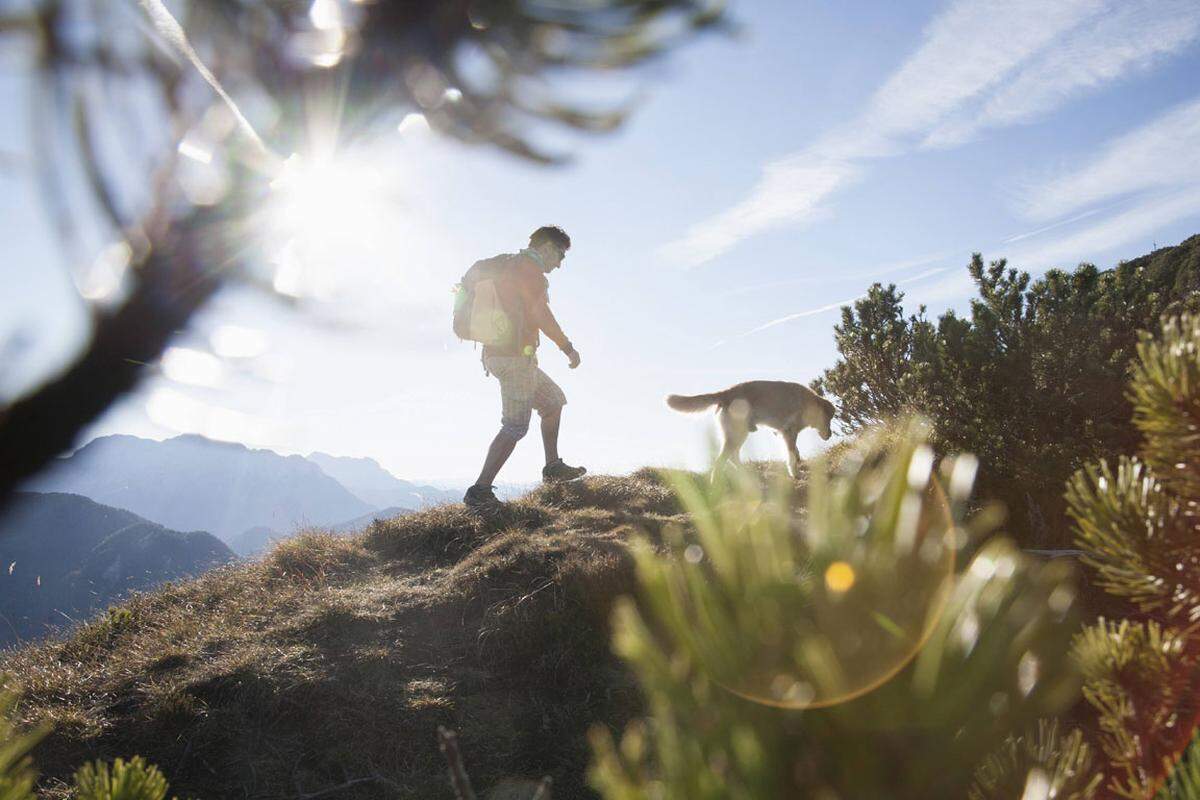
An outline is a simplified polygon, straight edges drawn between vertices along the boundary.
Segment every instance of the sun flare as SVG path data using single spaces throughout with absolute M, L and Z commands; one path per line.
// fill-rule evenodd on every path
M 366 161 L 349 157 L 304 158 L 294 154 L 286 163 L 281 174 L 272 184 L 272 195 L 266 214 L 266 227 L 274 250 L 276 266 L 274 281 L 276 290 L 295 296 L 306 295 L 322 298 L 335 294 L 351 273 L 369 272 L 379 266 L 378 254 L 399 247 L 395 221 L 400 210 L 392 172 Z
M 278 232 L 291 236 L 303 236 L 312 238 L 341 237 L 350 234 L 370 236 L 377 233 L 372 226 L 383 210 L 381 206 L 386 201 L 387 179 L 383 171 L 373 165 L 349 157 L 339 158 L 331 157 L 307 159 L 294 154 L 286 163 L 281 174 L 272 184 L 273 193 L 272 220 Z

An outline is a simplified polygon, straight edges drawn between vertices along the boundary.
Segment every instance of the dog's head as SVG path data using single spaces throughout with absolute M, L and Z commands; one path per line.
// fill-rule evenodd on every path
M 807 415 L 806 424 L 815 429 L 823 440 L 828 440 L 832 436 L 831 422 L 835 413 L 834 404 L 824 398 L 816 396 L 817 403 Z

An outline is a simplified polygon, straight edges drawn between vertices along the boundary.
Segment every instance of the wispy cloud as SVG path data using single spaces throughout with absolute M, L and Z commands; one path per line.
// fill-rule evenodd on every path
M 1016 70 L 1076 26 L 1104 9 L 1104 0 L 1064 0 L 1055 3 L 1042 0 L 959 0 L 929 24 L 923 44 L 883 85 L 875 95 L 863 121 L 875 129 L 893 136 L 925 133 L 968 102 L 999 85 Z
M 771 291 L 794 286 L 815 285 L 827 286 L 833 283 L 857 282 L 911 269 L 911 268 L 945 260 L 954 253 L 950 251 L 943 251 L 936 253 L 882 264 L 870 269 L 853 272 L 840 272 L 836 274 L 825 272 L 814 275 L 809 275 L 762 283 L 732 287 L 722 294 L 737 296 Z
M 986 128 L 1022 122 L 1049 111 L 1073 97 L 1095 89 L 1182 47 L 1200 35 L 1200 10 L 1194 0 L 1064 0 L 957 0 L 929 23 L 919 48 L 882 84 L 856 119 L 804 149 L 765 166 L 762 177 L 748 196 L 729 209 L 692 226 L 684 236 L 663 246 L 659 254 L 674 264 L 693 267 L 721 255 L 746 238 L 785 224 L 802 224 L 815 218 L 833 194 L 865 176 L 869 160 L 903 154 L 918 147 L 963 143 Z
M 1073 223 L 1100 213 L 1100 209 L 1094 209 L 1034 230 L 1025 232 L 1005 238 L 1001 243 L 1008 244 L 1035 237 L 1050 231 Z
M 1143 249 L 1150 249 L 1152 236 L 1165 225 L 1194 216 L 1200 216 L 1200 185 L 1194 184 L 1187 187 L 1179 188 L 1142 201 L 1132 208 L 1064 238 L 1040 245 L 1033 245 L 1009 253 L 1009 259 L 1023 269 L 1035 269 L 1053 266 L 1070 267 L 1097 254 L 1102 254 L 1121 245 L 1144 238 Z
M 1145 71 L 1164 58 L 1182 50 L 1200 36 L 1200 4 L 1192 0 L 1126 0 L 1070 31 L 1022 65 L 1014 75 L 978 106 L 968 105 L 931 131 L 924 142 L 926 146 L 954 146 L 972 139 L 983 129 L 1027 122 L 1047 113 L 1073 98 L 1134 73 Z
M 1176 107 L 1153 121 L 1112 141 L 1095 157 L 1081 168 L 1031 189 L 1025 200 L 1025 213 L 1033 219 L 1050 219 L 1093 204 L 1147 190 L 1193 185 L 1200 182 L 1200 97 Z
M 702 263 L 729 249 L 742 239 L 769 229 L 785 222 L 812 218 L 824 199 L 857 176 L 861 169 L 848 161 L 831 158 L 816 151 L 808 151 L 767 165 L 762 178 L 749 197 L 717 216 L 691 227 L 683 238 L 663 246 L 659 253 L 672 262 L 689 266 Z
M 727 339 L 720 340 L 713 344 L 710 350 L 716 349 L 729 343 L 758 333 L 783 324 L 802 318 L 816 315 L 835 310 L 852 303 L 866 296 L 864 293 L 853 297 L 811 309 L 786 315 L 782 317 L 768 321 L 754 328 Z
M 709 350 L 716 349 L 726 344 L 799 319 L 829 312 L 851 304 L 867 296 L 865 292 L 853 297 L 787 315 L 771 320 L 730 338 L 716 342 Z M 944 266 L 926 270 L 898 281 L 896 285 L 904 285 L 920 281 L 945 272 L 952 267 Z

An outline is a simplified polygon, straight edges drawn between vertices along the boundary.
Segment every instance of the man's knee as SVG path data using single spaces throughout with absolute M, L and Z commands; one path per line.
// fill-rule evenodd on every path
M 528 415 L 522 420 L 503 420 L 500 432 L 501 435 L 506 437 L 515 442 L 523 438 L 528 432 L 530 424 L 530 419 Z
M 557 418 L 562 414 L 563 404 L 556 404 L 542 407 L 538 409 L 539 416 L 544 420 Z

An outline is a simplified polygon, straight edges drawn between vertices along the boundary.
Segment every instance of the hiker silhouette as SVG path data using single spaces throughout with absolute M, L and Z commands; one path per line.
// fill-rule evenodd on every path
M 484 344 L 482 358 L 485 374 L 496 378 L 500 386 L 502 412 L 500 429 L 489 446 L 480 474 L 463 498 L 467 507 L 485 512 L 502 507 L 494 492 L 493 482 L 519 441 L 527 434 L 534 409 L 538 410 L 545 460 L 542 476 L 545 482 L 574 480 L 587 473 L 584 467 L 567 465 L 558 454 L 558 437 L 566 396 L 560 387 L 538 366 L 537 351 L 543 333 L 567 356 L 569 368 L 577 369 L 582 359 L 550 310 L 547 275 L 560 267 L 572 241 L 565 231 L 555 226 L 542 226 L 531 234 L 528 246 L 515 254 L 503 254 L 476 263 L 464 276 L 456 297 L 454 328 L 459 337 Z

